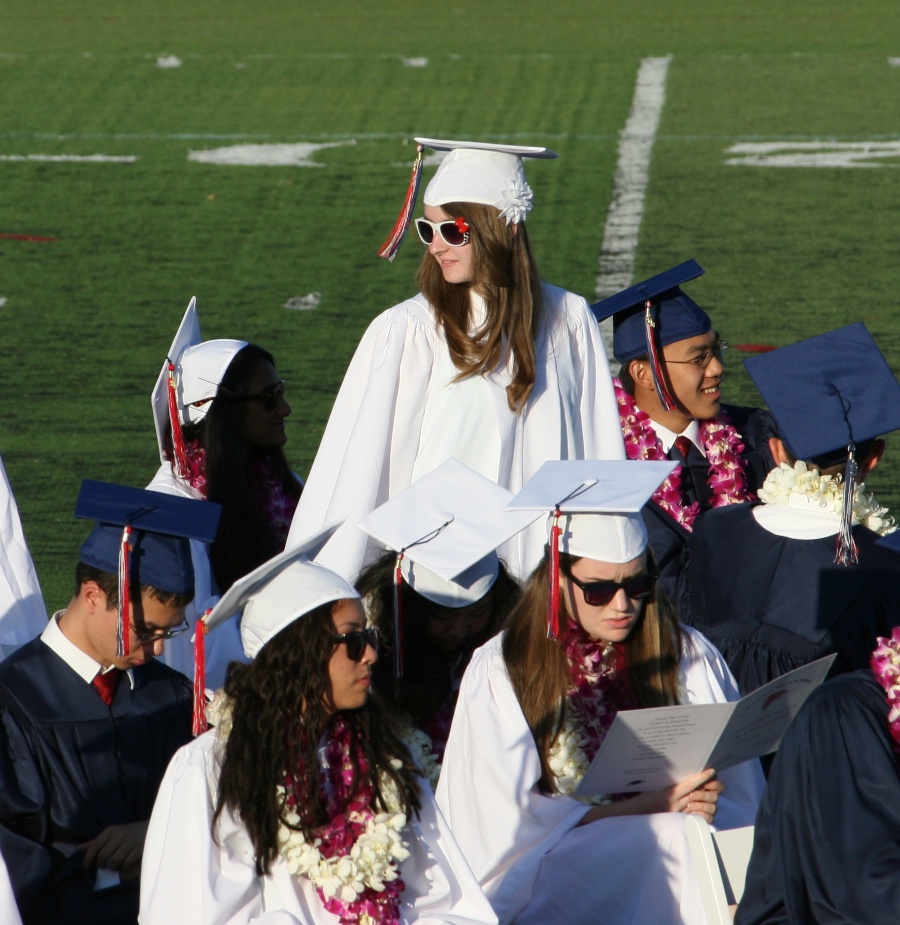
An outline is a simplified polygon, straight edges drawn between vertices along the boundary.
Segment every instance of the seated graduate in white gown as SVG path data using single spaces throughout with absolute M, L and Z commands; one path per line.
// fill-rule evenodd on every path
M 391 717 L 371 691 L 371 669 L 378 656 L 378 632 L 367 627 L 357 592 L 339 576 L 305 558 L 306 546 L 282 554 L 236 582 L 205 620 L 208 627 L 242 608 L 241 635 L 250 664 L 232 664 L 224 693 L 210 708 L 215 726 L 176 754 L 161 785 L 145 845 L 140 920 L 143 925 L 170 925 L 175 922 L 262 923 L 269 925 L 445 923 L 472 925 L 496 923 L 492 910 L 467 866 Z
M 764 784 L 756 760 L 718 774 L 710 768 L 663 791 L 599 797 L 584 803 L 572 795 L 619 710 L 679 703 L 711 703 L 739 699 L 735 683 L 719 654 L 698 632 L 680 626 L 666 598 L 655 594 L 655 572 L 639 510 L 673 466 L 666 462 L 613 463 L 599 462 L 548 462 L 513 502 L 555 510 L 547 553 L 526 584 L 504 632 L 475 653 L 463 679 L 437 790 L 438 803 L 501 922 L 532 923 L 706 923 L 686 841 L 683 813 L 695 813 L 723 828 L 752 824 Z
M 520 590 L 497 555 L 496 548 L 542 516 L 536 511 L 505 511 L 514 495 L 458 461 L 451 458 L 365 517 L 358 526 L 389 549 L 364 571 L 357 582 L 370 622 L 377 626 L 393 657 L 376 662 L 373 677 L 378 693 L 414 730 L 423 750 L 419 758 L 432 782 L 436 783 L 462 677 L 474 651 L 499 632 L 506 616 L 518 600 Z
M 191 543 L 197 590 L 194 601 L 186 613 L 192 630 L 199 617 L 236 580 L 283 550 L 302 487 L 300 479 L 290 470 L 283 448 L 286 442 L 285 419 L 291 412 L 271 354 L 257 345 L 234 339 L 202 340 L 195 297 L 188 306 L 156 382 L 151 399 L 161 465 L 148 488 L 153 491 L 215 501 L 223 507 L 218 535 L 212 544 Z M 222 686 L 229 662 L 244 659 L 239 632 L 239 613 L 210 638 L 206 653 L 206 678 L 213 689 Z M 190 633 L 166 649 L 164 661 L 190 678 L 193 670 Z

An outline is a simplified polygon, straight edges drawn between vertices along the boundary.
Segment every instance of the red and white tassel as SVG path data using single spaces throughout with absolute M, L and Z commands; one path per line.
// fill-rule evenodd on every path
M 645 332 L 649 359 L 653 380 L 660 403 L 665 411 L 673 411 L 676 407 L 676 403 L 670 393 L 666 384 L 660 349 L 655 331 L 656 327 L 656 322 L 653 316 L 653 302 L 648 299 L 645 303 Z
M 403 578 L 401 568 L 401 563 L 404 556 L 403 550 L 397 556 L 395 564 L 393 587 L 393 635 L 394 675 L 397 680 L 403 676 L 403 630 L 402 607 L 402 592 Z
M 416 156 L 405 200 L 399 215 L 389 235 L 378 252 L 378 256 L 393 261 L 397 254 L 410 225 L 412 213 L 416 203 L 422 173 L 424 145 L 419 144 L 416 150 Z
M 182 431 L 176 397 L 175 364 L 169 359 L 168 364 L 167 397 L 168 409 L 172 439 L 175 472 L 179 478 L 186 479 L 188 474 L 187 451 Z
M 205 639 L 208 629 L 205 619 L 212 610 L 207 610 L 195 626 L 194 645 L 193 717 L 192 722 L 192 732 L 195 737 L 207 731 L 208 725 L 206 710 L 205 672 Z
M 549 545 L 550 561 L 547 638 L 555 640 L 559 634 L 559 605 L 560 583 L 560 537 L 562 532 L 558 522 L 561 515 L 560 507 L 558 506 L 554 509 Z
M 121 658 L 130 655 L 131 602 L 130 597 L 130 561 L 131 545 L 130 540 L 132 529 L 130 525 L 126 525 L 123 530 L 122 540 L 119 551 L 118 574 L 118 594 L 119 602 L 116 631 L 117 643 L 117 656 Z
M 836 541 L 836 548 L 835 563 L 844 566 L 858 564 L 858 548 L 852 533 L 852 516 L 855 497 L 858 466 L 855 457 L 855 445 L 851 443 L 848 448 L 848 456 L 844 474 L 843 491 L 843 504 L 840 527 Z

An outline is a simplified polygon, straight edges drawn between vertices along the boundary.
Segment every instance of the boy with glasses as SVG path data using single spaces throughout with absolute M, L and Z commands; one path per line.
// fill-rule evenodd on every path
M 100 521 L 82 546 L 74 596 L 37 637 L 0 664 L 0 844 L 24 923 L 124 923 L 137 921 L 139 875 L 147 822 L 168 759 L 191 738 L 192 698 L 188 679 L 157 661 L 166 640 L 185 630 L 184 609 L 193 596 L 194 579 L 188 537 L 212 541 L 218 522 L 218 505 L 94 482 L 84 482 L 75 515 Z
M 707 313 L 679 287 L 705 272 L 693 259 L 591 306 L 598 321 L 614 318 L 613 353 L 621 366 L 620 379 L 614 381 L 626 452 L 629 459 L 672 459 L 680 467 L 663 483 L 643 511 L 651 548 L 660 573 L 659 586 L 677 603 L 677 580 L 685 565 L 686 546 L 698 517 L 712 508 L 749 501 L 771 467 L 766 441 L 774 431 L 769 415 L 756 409 L 721 404 L 721 381 L 724 374 L 723 357 L 728 344 L 720 338 Z

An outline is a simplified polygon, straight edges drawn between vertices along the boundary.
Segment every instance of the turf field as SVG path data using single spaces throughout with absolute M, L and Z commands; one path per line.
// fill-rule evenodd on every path
M 70 515 L 83 476 L 144 485 L 157 466 L 148 395 L 188 299 L 197 294 L 204 336 L 252 339 L 273 350 L 293 404 L 288 450 L 297 471 L 307 471 L 347 360 L 369 319 L 411 292 L 420 248 L 410 240 L 393 265 L 374 256 L 396 215 L 407 183 L 414 133 L 547 144 L 562 156 L 528 170 L 537 201 L 528 225 L 546 278 L 593 298 L 610 205 L 616 201 L 620 136 L 629 119 L 642 60 L 670 56 L 649 158 L 633 265 L 634 281 L 693 256 L 708 270 L 690 289 L 734 346 L 779 345 L 862 319 L 900 372 L 898 215 L 900 211 L 900 8 L 894 0 L 853 4 L 831 0 L 756 0 L 752 3 L 583 0 L 492 0 L 428 5 L 407 0 L 306 2 L 214 0 L 138 4 L 124 0 L 6 0 L 0 7 L 0 372 L 7 399 L 0 414 L 0 447 L 51 609 L 66 602 L 77 545 L 87 530 Z M 899 440 L 870 486 L 892 506 L 898 504 Z M 726 397 L 746 404 L 759 401 L 733 349 Z

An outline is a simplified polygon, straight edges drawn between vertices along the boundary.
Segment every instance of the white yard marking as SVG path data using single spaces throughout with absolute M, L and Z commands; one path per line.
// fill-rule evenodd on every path
M 628 287 L 631 282 L 643 213 L 652 149 L 657 134 L 664 102 L 668 69 L 672 60 L 671 56 L 643 59 L 638 73 L 631 111 L 620 136 L 613 192 L 605 226 L 595 290 L 597 298 L 604 298 Z M 600 324 L 608 354 L 612 355 L 612 320 Z
M 317 292 L 312 292 L 304 296 L 297 296 L 289 298 L 283 307 L 290 310 L 305 311 L 312 310 L 318 307 L 321 301 L 321 293 Z
M 138 156 L 116 156 L 100 154 L 86 155 L 78 155 L 62 154 L 58 155 L 40 154 L 30 154 L 26 155 L 0 155 L 0 161 L 9 161 L 18 162 L 29 161 L 48 162 L 123 163 L 134 163 L 138 160 Z
M 205 150 L 189 151 L 188 160 L 200 163 L 222 165 L 255 166 L 271 166 L 322 167 L 326 166 L 311 159 L 320 150 L 356 144 L 354 139 L 346 141 L 322 143 L 266 144 L 244 144 Z
M 725 160 L 727 165 L 770 167 L 818 167 L 861 168 L 898 167 L 899 163 L 884 163 L 900 158 L 900 141 L 842 142 L 793 142 L 738 143 L 728 148 L 725 153 L 732 156 Z
M 430 60 L 426 57 L 401 57 L 401 63 L 405 66 L 413 68 L 426 68 Z
M 174 55 L 163 55 L 156 58 L 156 65 L 158 68 L 167 69 L 178 68 L 182 66 L 182 60 Z

